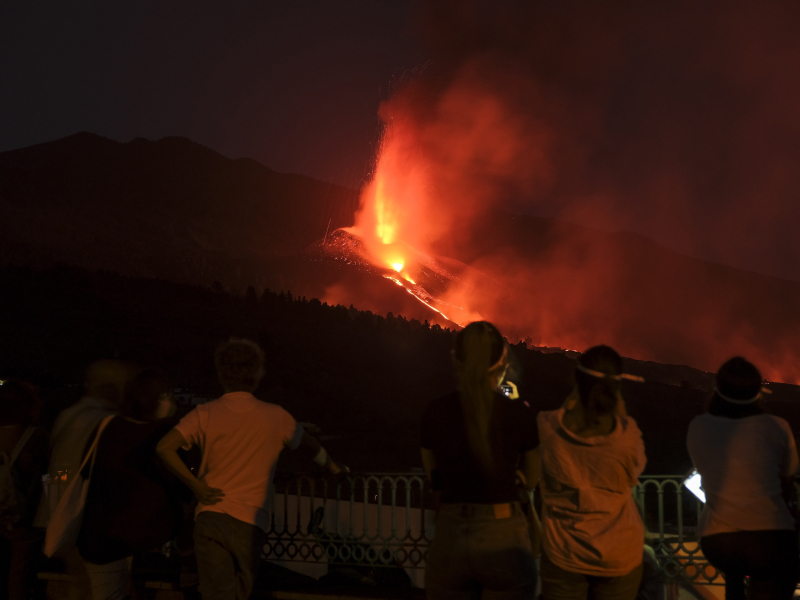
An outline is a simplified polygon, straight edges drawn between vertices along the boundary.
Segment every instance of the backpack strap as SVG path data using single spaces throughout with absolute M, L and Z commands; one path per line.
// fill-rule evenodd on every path
M 14 463 L 34 432 L 36 427 L 28 427 L 23 434 L 20 439 L 17 443 L 12 452 L 7 463 L 9 467 Z
M 116 415 L 109 415 L 103 419 L 98 428 L 97 434 L 78 471 L 78 474 L 82 472 L 90 458 L 92 459 L 88 479 L 90 479 L 93 469 L 96 456 L 96 451 L 101 435 L 108 424 Z

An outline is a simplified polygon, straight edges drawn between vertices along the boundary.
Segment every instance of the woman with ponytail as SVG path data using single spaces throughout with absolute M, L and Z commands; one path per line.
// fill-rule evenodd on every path
M 425 586 L 429 600 L 477 599 L 482 596 L 510 600 L 533 599 L 537 578 L 527 522 L 520 505 L 515 472 L 520 469 L 527 481 L 538 481 L 538 438 L 533 411 L 524 400 L 507 398 L 500 390 L 508 368 L 508 348 L 499 331 L 489 322 L 473 322 L 458 333 L 453 356 L 458 390 L 432 402 L 425 411 L 421 424 L 421 440 L 423 465 L 440 502 L 434 538 L 426 559 Z
M 542 595 L 545 600 L 583 600 L 587 598 L 607 600 L 634 600 L 641 579 L 645 527 L 630 491 L 637 483 L 646 461 L 641 433 L 633 419 L 627 416 L 620 386 L 622 379 L 639 379 L 622 372 L 622 358 L 609 346 L 595 346 L 579 357 L 574 374 L 575 386 L 560 410 L 539 413 L 538 419 L 541 453 L 544 544 L 541 562 Z

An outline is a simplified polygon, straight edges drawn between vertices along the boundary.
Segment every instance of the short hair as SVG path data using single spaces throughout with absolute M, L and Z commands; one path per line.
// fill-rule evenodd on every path
M 162 395 L 171 392 L 171 387 L 169 381 L 164 375 L 154 370 L 146 370 L 141 373 L 132 381 L 126 387 L 120 412 L 125 416 L 138 420 L 145 421 L 153 420 Z
M 245 339 L 232 338 L 217 347 L 215 354 L 215 362 L 219 380 L 226 391 L 245 391 L 252 392 L 258 385 L 262 377 L 265 358 L 264 352 L 255 342 Z
M 31 384 L 21 380 L 11 379 L 0 384 L 0 426 L 15 425 L 31 426 L 39 419 L 42 404 L 35 387 Z
M 721 366 L 716 375 L 715 381 L 716 389 L 712 396 L 708 411 L 712 415 L 737 419 L 764 413 L 763 405 L 758 402 L 739 404 L 725 400 L 724 396 L 731 399 L 743 401 L 755 397 L 762 388 L 762 377 L 760 371 L 751 363 L 742 357 L 738 356 L 730 359 Z

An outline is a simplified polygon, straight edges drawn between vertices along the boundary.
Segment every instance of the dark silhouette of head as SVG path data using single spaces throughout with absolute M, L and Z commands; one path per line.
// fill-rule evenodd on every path
M 28 426 L 32 425 L 38 420 L 42 404 L 35 387 L 31 384 L 21 380 L 13 379 L 4 381 L 0 387 L 0 426 L 8 426 L 19 425 Z
M 612 377 L 622 374 L 622 360 L 619 354 L 609 346 L 599 345 L 587 349 L 578 359 L 578 364 L 587 369 L 608 375 L 610 377 L 600 377 L 586 373 L 576 368 L 574 376 L 578 391 L 580 400 L 583 406 L 587 426 L 598 426 L 600 416 L 613 414 L 618 401 L 620 390 L 620 381 Z
M 251 392 L 257 388 L 263 375 L 265 356 L 261 348 L 255 342 L 245 339 L 231 338 L 230 340 L 219 345 L 215 354 L 215 362 L 220 383 L 226 392 L 244 391 Z
M 721 366 L 716 375 L 715 388 L 709 407 L 710 414 L 732 418 L 740 418 L 763 413 L 764 409 L 760 397 L 762 382 L 761 372 L 751 363 L 742 357 L 737 356 L 730 359 Z
M 495 391 L 506 369 L 507 363 L 507 352 L 504 339 L 497 328 L 489 322 L 479 321 L 469 324 L 457 334 L 454 356 L 461 402 L 465 424 L 471 449 L 485 470 L 491 472 L 494 461 L 489 435 Z
M 155 420 L 160 403 L 171 391 L 171 387 L 167 378 L 162 374 L 153 370 L 145 370 L 129 383 L 126 388 L 120 412 L 125 416 L 141 421 L 148 421 Z
M 132 363 L 126 361 L 105 359 L 93 362 L 86 368 L 85 381 L 86 395 L 103 400 L 116 407 L 122 403 L 124 392 L 126 385 L 138 375 L 139 369 Z

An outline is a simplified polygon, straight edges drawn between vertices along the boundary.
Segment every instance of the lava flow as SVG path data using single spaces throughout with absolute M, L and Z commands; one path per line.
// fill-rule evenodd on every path
M 361 258 L 381 271 L 382 276 L 400 286 L 422 303 L 456 325 L 462 326 L 481 317 L 459 298 L 454 300 L 449 297 L 467 266 L 457 261 L 434 256 L 427 251 L 425 240 L 433 231 L 431 216 L 426 209 L 430 207 L 429 188 L 426 171 L 420 167 L 420 161 L 409 157 L 411 141 L 405 138 L 401 129 L 390 127 L 385 133 L 378 158 L 374 178 L 363 190 L 355 225 L 342 231 L 358 240 L 358 244 L 349 246 L 357 248 Z
M 393 256 L 402 256 L 403 258 L 390 263 L 377 260 L 367 250 L 366 239 L 349 229 L 339 229 L 330 234 L 324 242 L 320 241 L 315 246 L 315 254 L 346 264 L 360 271 L 383 277 L 401 287 L 418 301 L 442 317 L 442 325 L 451 324 L 462 326 L 474 320 L 482 319 L 479 314 L 448 298 L 448 292 L 465 278 L 484 281 L 486 285 L 492 285 L 486 276 L 470 267 L 456 260 L 430 255 L 401 243 L 395 245 L 389 249 Z M 408 264 L 414 264 L 413 278 L 408 268 Z

